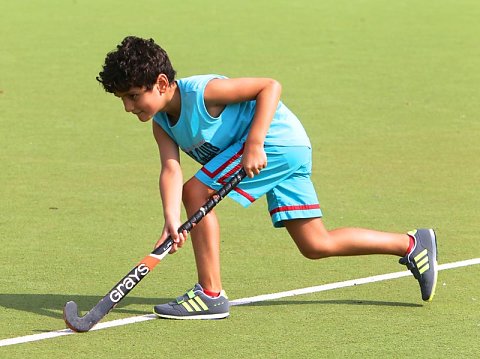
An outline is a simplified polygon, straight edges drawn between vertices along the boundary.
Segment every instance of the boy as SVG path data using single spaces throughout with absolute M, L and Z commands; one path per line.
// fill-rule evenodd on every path
M 152 40 L 129 36 L 113 51 L 107 54 L 102 70 L 97 78 L 107 92 L 112 93 L 122 100 L 125 110 L 134 114 L 142 123 L 152 119 L 154 137 L 158 145 L 161 160 L 160 187 L 165 223 L 157 247 L 170 234 L 175 242 L 170 252 L 176 252 L 185 242 L 188 233 L 178 233 L 182 201 L 188 216 L 192 215 L 216 189 L 240 168 L 244 168 L 248 176 L 229 196 L 246 207 L 265 194 L 274 227 L 285 227 L 302 254 L 309 259 L 317 259 L 326 257 L 374 254 L 389 254 L 401 257 L 399 261 L 410 269 L 419 283 L 423 300 L 430 301 L 434 297 L 437 275 L 436 235 L 432 229 L 421 229 L 404 234 L 387 233 L 357 228 L 325 229 L 318 200 L 311 179 L 311 147 L 309 139 L 298 119 L 280 100 L 281 86 L 276 80 L 263 78 L 246 78 L 228 79 L 219 75 L 204 75 L 175 80 L 175 72 L 165 51 Z M 229 302 L 221 284 L 219 250 L 219 224 L 213 210 L 190 232 L 198 274 L 198 283 L 184 295 L 171 302 L 155 306 L 154 311 L 159 317 L 179 319 L 219 319 L 229 316 Z M 180 163 L 179 148 L 204 166 L 193 177 L 184 183 Z

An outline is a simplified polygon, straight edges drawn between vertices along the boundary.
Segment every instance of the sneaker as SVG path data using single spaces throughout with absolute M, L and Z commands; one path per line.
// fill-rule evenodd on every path
M 419 283 L 423 301 L 431 301 L 434 297 L 437 279 L 437 275 L 438 271 L 437 266 L 437 251 L 436 236 L 433 229 L 418 229 L 407 233 L 414 239 L 415 243 L 413 249 L 404 257 L 399 260 L 399 263 L 407 266 Z
M 229 316 L 229 300 L 223 289 L 218 297 L 211 297 L 205 294 L 200 284 L 195 284 L 195 286 L 184 294 L 173 301 L 165 304 L 154 306 L 154 313 L 161 318 L 174 319 L 222 319 Z

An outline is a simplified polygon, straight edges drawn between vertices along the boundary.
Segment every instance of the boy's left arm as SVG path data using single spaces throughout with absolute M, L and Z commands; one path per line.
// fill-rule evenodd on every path
M 267 164 L 267 160 L 264 148 L 264 141 L 279 102 L 281 93 L 281 86 L 279 82 L 273 79 L 265 78 L 239 78 L 235 79 L 217 79 L 210 81 L 205 90 L 204 96 L 206 106 L 218 106 L 254 100 L 256 101 L 256 108 L 251 127 L 245 143 L 244 152 L 242 158 L 242 164 L 248 176 L 251 177 L 258 174 Z

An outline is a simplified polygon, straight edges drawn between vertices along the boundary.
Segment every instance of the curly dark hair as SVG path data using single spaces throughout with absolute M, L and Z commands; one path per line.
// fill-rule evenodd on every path
M 153 39 L 145 39 L 133 36 L 126 36 L 114 51 L 110 52 L 106 55 L 105 62 L 103 69 L 96 78 L 102 85 L 105 91 L 110 93 L 119 92 L 125 92 L 134 87 L 146 87 L 149 91 L 154 87 L 159 74 L 165 74 L 170 82 L 174 81 L 176 72 L 173 68 L 165 50 L 155 43 Z

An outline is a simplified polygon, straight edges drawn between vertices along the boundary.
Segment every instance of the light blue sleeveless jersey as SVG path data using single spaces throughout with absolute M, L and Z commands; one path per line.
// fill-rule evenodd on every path
M 200 75 L 176 80 L 181 96 L 181 110 L 180 117 L 175 125 L 171 127 L 167 114 L 162 112 L 157 113 L 153 119 L 179 146 L 183 151 L 203 165 L 236 142 L 246 139 L 255 111 L 256 101 L 251 101 L 227 105 L 221 114 L 215 118 L 207 112 L 204 101 L 204 91 L 208 82 L 215 78 L 227 78 L 220 75 Z M 281 101 L 278 106 L 265 140 L 265 145 L 280 146 L 304 146 L 311 147 L 309 139 L 303 127 L 298 119 Z

